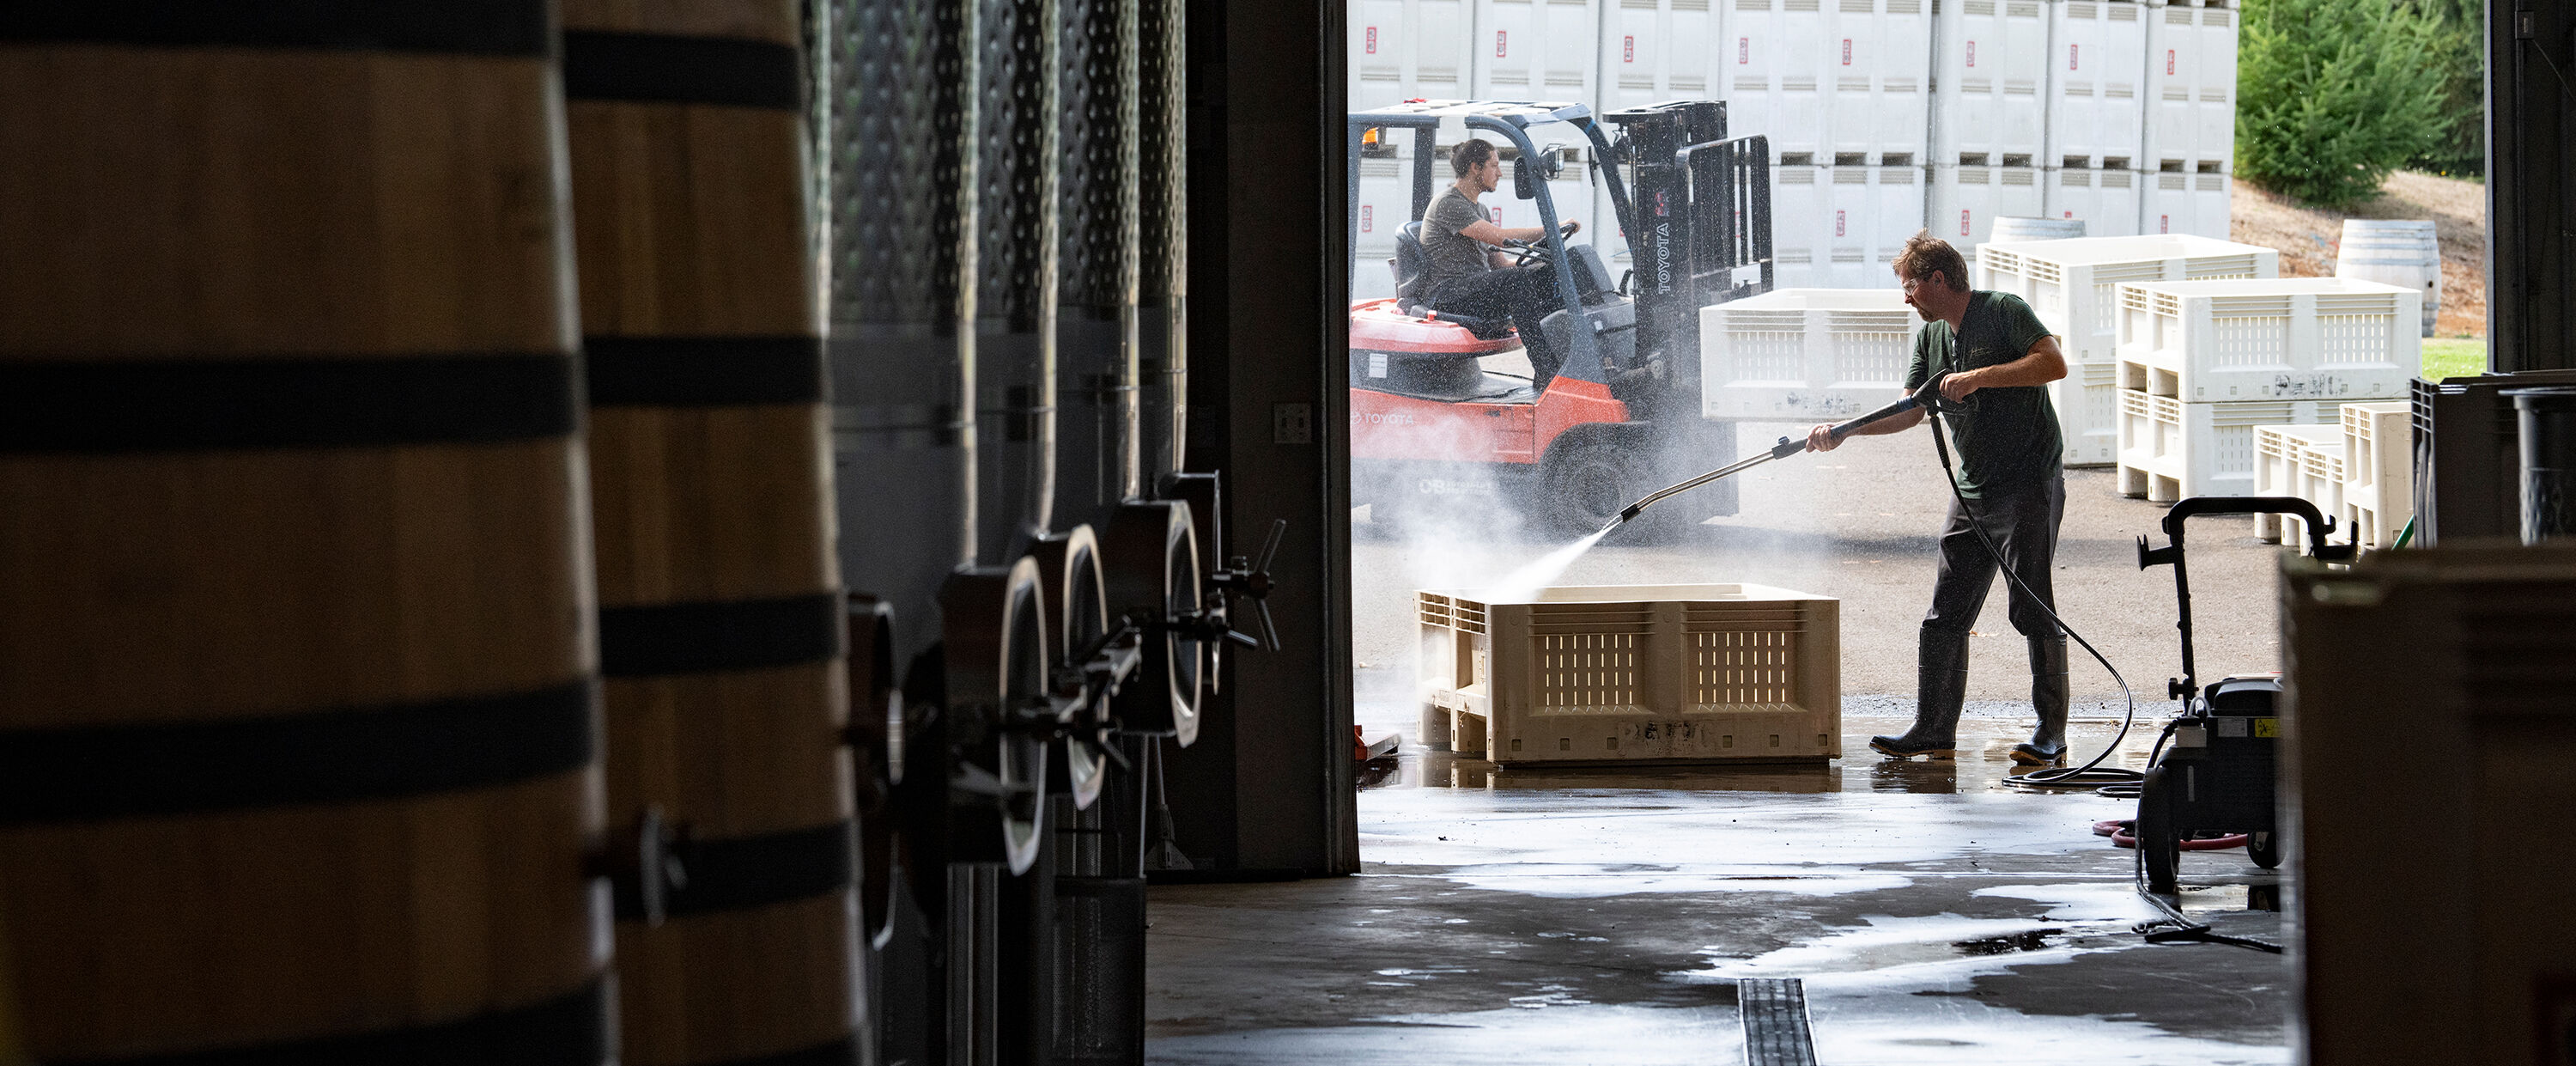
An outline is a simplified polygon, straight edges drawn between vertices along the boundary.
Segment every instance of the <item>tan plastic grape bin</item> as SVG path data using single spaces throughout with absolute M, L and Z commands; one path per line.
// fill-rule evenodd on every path
M 1839 757 L 1839 600 L 1754 584 L 1554 587 L 1519 602 L 1491 602 L 1470 590 L 1420 591 L 1422 739 L 1429 746 L 1509 764 L 1673 764 L 1727 762 L 1816 762 Z

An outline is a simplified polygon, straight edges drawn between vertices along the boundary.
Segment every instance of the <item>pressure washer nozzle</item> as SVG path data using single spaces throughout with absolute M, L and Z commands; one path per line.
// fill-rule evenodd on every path
M 1612 526 L 1623 524 L 1631 520 L 1641 513 L 1644 508 L 1644 502 L 1631 505 L 1622 511 Z

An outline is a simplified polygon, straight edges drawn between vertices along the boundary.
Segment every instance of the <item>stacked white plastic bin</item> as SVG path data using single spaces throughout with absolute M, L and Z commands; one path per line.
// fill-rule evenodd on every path
M 1886 404 L 1901 391 L 1918 332 L 1925 326 L 1895 289 L 1792 288 L 1701 309 L 1703 416 L 1714 419 L 1808 422 L 1845 418 Z
M 2149 0 L 2146 42 L 2146 116 L 2139 166 L 2148 180 L 2141 196 L 2140 230 L 2146 233 L 2187 233 L 2224 238 L 2230 230 L 2228 198 L 2234 142 L 2236 59 L 2240 14 L 2233 0 Z
M 1601 96 L 1598 38 L 1602 30 L 1602 0 L 1477 0 L 1471 63 L 1471 96 L 1484 100 L 1579 103 L 1598 109 Z M 1556 145 L 1559 174 L 1548 185 L 1560 221 L 1582 220 L 1591 231 L 1587 239 L 1608 251 L 1620 246 L 1613 230 L 1604 231 L 1595 215 L 1594 156 L 1587 139 L 1569 126 L 1552 125 L 1533 131 L 1541 150 Z M 1535 202 L 1513 196 L 1508 163 L 1503 188 L 1481 199 L 1498 225 L 1508 228 L 1535 227 L 1541 222 Z M 1498 135 L 1482 134 L 1487 139 L 1503 143 Z
M 1723 99 L 1723 79 L 1731 57 L 1724 42 L 1724 13 L 1709 0 L 1620 0 L 1602 5 L 1599 38 L 1599 111 L 1606 113 L 1680 99 Z M 1607 187 L 1595 185 L 1589 200 L 1592 242 L 1617 272 L 1633 262 Z
M 2045 145 L 2046 112 L 2040 100 L 2050 67 L 2048 3 L 2041 0 L 1943 0 L 1931 21 L 1933 91 L 1930 118 L 1931 150 L 1927 229 L 1967 250 L 1984 241 L 1996 216 L 2039 216 L 2045 208 L 2039 168 Z
M 2139 97 L 2145 75 L 2146 8 L 2137 0 L 2053 0 L 2048 6 L 2050 44 L 2048 81 L 2045 91 L 2047 143 L 2042 155 L 2045 217 L 2086 220 L 2090 236 L 2123 236 L 2137 233 L 2140 207 L 2136 162 L 2143 150 L 2143 111 Z
M 2020 295 L 2057 335 L 2068 364 L 2068 376 L 2051 386 L 2065 448 L 2063 462 L 2076 466 L 2107 465 L 2116 461 L 2122 398 L 2119 394 L 2119 326 L 2117 285 L 2147 281 L 2278 277 L 2278 253 L 2271 249 L 2191 236 L 2132 236 L 1990 243 L 1978 249 L 1974 286 Z
M 2348 279 L 2293 279 L 2162 282 L 2118 285 L 2119 426 L 2117 459 L 2122 492 L 2162 502 L 2189 495 L 2244 494 L 2253 489 L 2256 426 L 2335 424 L 2344 402 L 2403 398 L 2420 367 L 2420 339 L 2415 331 L 2420 295 L 2411 289 Z
M 1386 106 L 1414 99 L 1463 99 L 1469 95 L 1477 0 L 1359 0 L 1352 4 L 1346 58 L 1348 106 L 1354 111 Z M 1411 135 L 1398 133 L 1382 151 L 1364 154 L 1361 164 L 1352 296 L 1359 299 L 1393 296 L 1394 281 L 1386 262 L 1393 257 L 1396 232 L 1412 215 Z M 1435 173 L 1434 182 L 1446 182 L 1446 173 Z

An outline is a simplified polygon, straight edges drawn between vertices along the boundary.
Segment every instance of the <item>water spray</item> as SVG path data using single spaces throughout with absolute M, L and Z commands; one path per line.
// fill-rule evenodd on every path
M 1775 460 L 1811 450 L 1806 440 L 1782 436 L 1778 443 L 1761 453 L 1648 494 L 1623 509 L 1619 516 L 1602 529 L 1604 534 L 1634 519 L 1651 505 L 1699 486 Z M 1838 441 L 1866 426 L 1909 411 L 1920 409 L 1936 413 L 1954 413 L 1964 408 L 1941 397 L 1940 389 L 1949 372 L 1934 375 L 1911 394 L 1883 407 L 1835 425 L 1830 430 L 1831 436 Z

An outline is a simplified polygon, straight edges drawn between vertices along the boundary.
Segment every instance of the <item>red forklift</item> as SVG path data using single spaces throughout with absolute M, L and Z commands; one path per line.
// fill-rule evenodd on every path
M 1773 281 L 1767 137 L 1727 138 L 1724 103 L 1683 100 L 1599 115 L 1574 103 L 1418 101 L 1350 114 L 1347 151 L 1351 241 L 1357 244 L 1360 159 L 1403 152 L 1399 137 L 1411 132 L 1412 206 L 1394 247 L 1395 297 L 1353 301 L 1349 324 L 1352 502 L 1370 504 L 1374 523 L 1441 508 L 1481 515 L 1504 503 L 1549 534 L 1575 535 L 1603 528 L 1630 499 L 1734 459 L 1733 425 L 1701 418 L 1698 312 L 1705 306 L 1771 291 Z M 1535 201 L 1544 240 L 1510 246 L 1520 269 L 1551 272 L 1562 308 L 1538 323 L 1564 362 L 1547 383 L 1486 368 L 1485 360 L 1521 350 L 1511 322 L 1433 311 L 1419 300 L 1421 219 L 1435 196 L 1444 128 L 1452 140 L 1474 133 L 1497 134 L 1516 198 Z M 1591 243 L 1566 243 L 1548 180 L 1560 175 L 1569 146 L 1532 137 L 1568 130 L 1589 146 L 1636 265 L 1615 280 Z M 1659 508 L 1652 515 L 1666 535 L 1709 516 L 1735 513 L 1735 487 L 1723 481 L 1695 491 L 1695 506 Z

